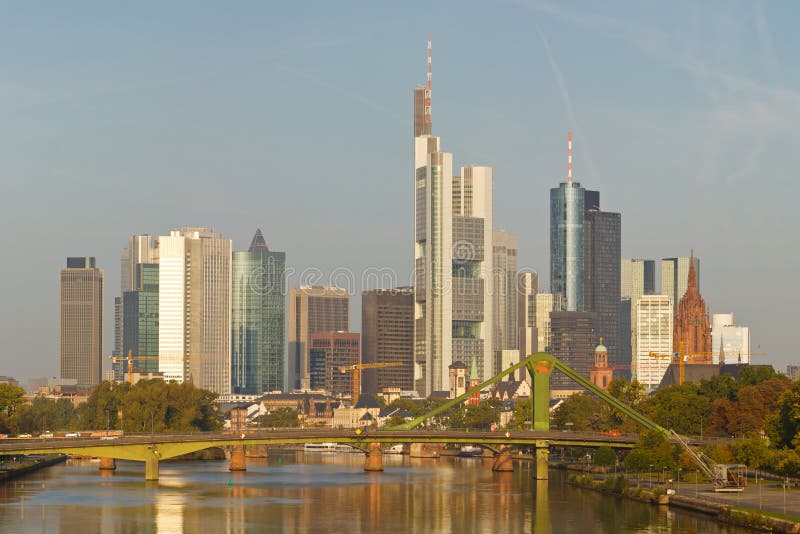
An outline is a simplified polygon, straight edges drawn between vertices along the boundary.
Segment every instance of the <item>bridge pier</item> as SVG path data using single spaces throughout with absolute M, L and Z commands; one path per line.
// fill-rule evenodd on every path
M 364 471 L 374 471 L 378 472 L 383 471 L 382 458 L 383 455 L 381 445 L 380 443 L 369 442 L 368 451 L 365 456 L 365 460 Z
M 538 480 L 548 480 L 549 445 L 547 441 L 540 440 L 536 440 L 535 445 L 535 470 L 534 477 Z
M 159 462 L 158 457 L 154 454 L 145 459 L 145 481 L 157 481 L 159 477 Z
M 511 447 L 507 445 L 503 445 L 495 456 L 493 465 L 492 466 L 492 471 L 499 472 L 513 472 L 513 461 L 511 453 Z
M 99 469 L 102 471 L 110 470 L 111 471 L 116 470 L 116 462 L 114 458 L 105 457 L 101 457 L 100 462 Z
M 438 444 L 412 443 L 410 446 L 410 458 L 439 458 L 439 451 L 441 446 Z
M 234 445 L 231 450 L 230 456 L 230 460 L 229 471 L 246 471 L 245 445 Z

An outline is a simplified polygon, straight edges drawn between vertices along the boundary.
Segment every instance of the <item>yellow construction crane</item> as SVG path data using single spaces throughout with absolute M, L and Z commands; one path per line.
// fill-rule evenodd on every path
M 112 362 L 116 362 L 123 361 L 127 360 L 128 382 L 132 384 L 133 362 L 135 360 L 158 360 L 159 356 L 144 356 L 132 355 L 132 350 L 129 350 L 127 357 L 121 357 L 109 356 L 109 358 Z
M 358 402 L 360 391 L 360 373 L 362 369 L 374 369 L 394 367 L 398 367 L 404 364 L 400 362 L 377 362 L 375 363 L 365 363 L 342 367 L 340 369 L 341 373 L 351 372 L 353 376 L 352 402 L 354 407 Z
M 719 354 L 719 352 L 704 352 L 688 354 L 684 353 L 684 343 L 681 342 L 679 352 L 667 354 L 659 354 L 652 352 L 649 353 L 649 357 L 658 359 L 663 358 L 667 358 L 674 359 L 673 363 L 677 362 L 679 365 L 679 384 L 683 385 L 685 377 L 685 366 L 687 361 L 693 360 L 697 357 L 709 358 Z M 747 357 L 758 356 L 762 356 L 766 355 L 766 352 L 762 351 L 750 351 Z

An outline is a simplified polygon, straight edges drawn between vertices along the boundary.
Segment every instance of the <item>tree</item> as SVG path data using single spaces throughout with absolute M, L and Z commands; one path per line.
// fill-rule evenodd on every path
M 286 407 L 283 407 L 276 410 L 258 417 L 257 421 L 259 426 L 271 428 L 292 428 L 299 427 L 300 423 L 298 413 L 290 408 Z
M 767 380 L 774 380 L 776 379 L 790 382 L 788 378 L 779 374 L 770 366 L 753 366 L 749 365 L 741 368 L 737 377 L 737 383 L 740 387 L 756 385 Z
M 600 446 L 597 450 L 594 456 L 594 463 L 599 466 L 607 466 L 614 465 L 616 461 L 616 454 L 611 447 L 605 446 Z
M 601 430 L 608 426 L 607 417 L 608 413 L 604 406 L 603 402 L 593 396 L 584 394 L 574 394 L 563 401 L 554 412 L 552 418 L 552 424 L 555 428 L 564 429 L 570 428 L 577 431 L 586 430 Z
M 690 382 L 679 385 L 675 385 L 658 391 L 649 399 L 641 404 L 643 412 L 658 424 L 682 434 L 699 434 L 701 418 L 707 414 L 710 406 L 709 398 L 701 394 L 698 386 Z
M 10 417 L 13 416 L 17 408 L 24 403 L 24 392 L 23 388 L 7 383 L 0 383 L 0 414 Z
M 514 409 L 512 418 L 509 424 L 509 427 L 515 429 L 530 429 L 532 422 L 531 399 L 527 398 L 523 398 L 515 400 L 514 405 Z
M 778 447 L 793 447 L 793 441 L 800 431 L 800 380 L 793 384 L 791 388 L 783 393 L 779 398 L 777 402 L 777 412 L 768 418 L 767 431 L 774 445 Z
M 488 430 L 492 423 L 497 423 L 499 420 L 499 412 L 488 403 L 483 403 L 476 405 L 467 405 L 464 416 L 464 424 L 466 428 Z

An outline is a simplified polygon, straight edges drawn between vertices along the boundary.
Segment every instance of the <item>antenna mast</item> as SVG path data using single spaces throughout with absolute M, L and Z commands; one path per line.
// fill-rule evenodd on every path
M 568 174 L 567 179 L 568 183 L 572 184 L 572 132 L 568 132 Z
M 425 96 L 425 121 L 428 125 L 428 132 L 431 132 L 430 126 L 431 124 L 431 99 L 432 77 L 432 40 L 429 36 L 427 43 L 427 78 Z

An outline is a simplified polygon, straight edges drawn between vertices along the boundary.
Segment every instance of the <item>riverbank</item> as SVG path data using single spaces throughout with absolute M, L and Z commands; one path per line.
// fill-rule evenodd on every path
M 628 480 L 622 476 L 608 477 L 599 480 L 590 475 L 573 475 L 568 477 L 568 483 L 575 486 L 652 504 L 684 509 L 710 516 L 721 522 L 763 531 L 783 533 L 800 533 L 800 518 L 786 515 L 750 509 L 732 504 L 723 503 L 698 496 L 678 495 L 679 494 L 667 495 L 662 488 L 645 488 L 631 486 Z
M 58 455 L 49 455 L 38 457 L 26 457 L 24 461 L 14 463 L 6 468 L 0 469 L 0 482 L 12 480 L 47 467 L 66 461 L 67 455 L 56 454 Z

